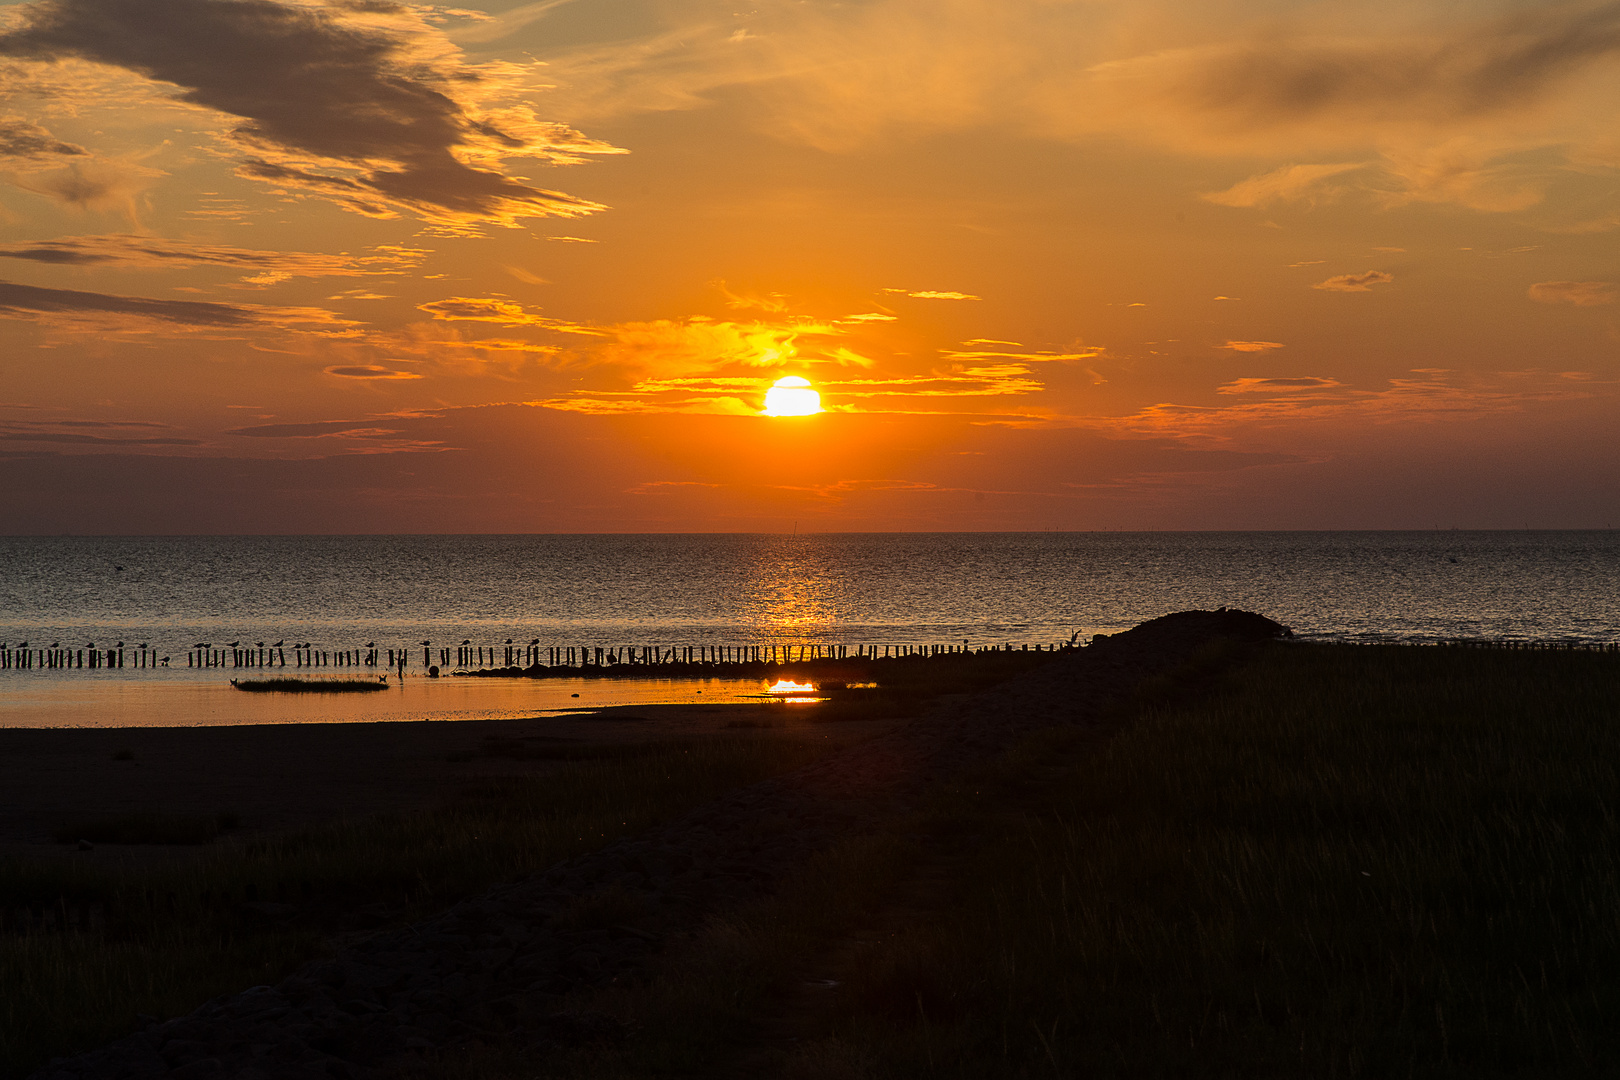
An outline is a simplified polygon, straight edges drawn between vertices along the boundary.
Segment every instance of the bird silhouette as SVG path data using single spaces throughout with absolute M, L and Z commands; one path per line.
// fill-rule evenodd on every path
M 121 565 L 115 565 L 115 572 L 122 572 L 125 568 Z
M 30 645 L 28 641 L 24 641 L 19 644 L 18 648 L 21 649 L 26 648 Z
M 271 647 L 279 648 L 283 647 L 285 643 L 283 638 L 283 640 L 279 640 Z
M 261 641 L 255 643 L 255 648 L 265 648 L 265 643 Z
M 138 644 L 137 648 L 144 650 L 148 648 L 148 643 L 143 643 Z
M 227 645 L 232 648 L 237 648 L 241 645 L 239 641 L 233 641 Z
M 95 643 L 93 642 L 87 642 L 84 647 L 92 649 L 95 647 Z
M 375 641 L 371 642 L 368 642 L 365 647 L 369 649 L 375 648 Z
M 419 643 L 425 647 L 431 645 L 431 641 L 424 640 Z
M 50 648 L 55 649 L 60 647 L 60 641 L 51 643 Z
M 125 642 L 121 641 L 117 641 L 115 648 L 124 648 Z
M 536 646 L 540 643 L 540 639 L 532 639 L 530 643 L 531 646 Z
M 465 646 L 471 644 L 470 639 L 464 639 L 461 644 Z

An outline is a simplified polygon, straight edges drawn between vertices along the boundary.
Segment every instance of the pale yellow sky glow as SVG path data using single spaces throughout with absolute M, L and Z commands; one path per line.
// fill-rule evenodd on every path
M 458 8 L 281 0 L 41 0 L 0 5 L 0 449 L 17 488 L 0 511 L 0 532 L 307 532 L 895 529 L 1606 527 L 1620 515 L 1613 432 L 1620 372 L 1620 146 L 1611 115 L 1620 77 L 1620 3 L 1321 3 L 1286 0 L 870 0 L 841 4 L 568 0 Z M 807 378 L 823 412 L 811 423 L 765 423 L 767 390 L 788 376 Z

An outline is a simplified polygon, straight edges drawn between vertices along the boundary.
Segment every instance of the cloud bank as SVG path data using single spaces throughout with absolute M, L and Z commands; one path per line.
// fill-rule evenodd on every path
M 559 124 L 542 121 L 527 106 L 485 107 L 483 102 L 511 89 L 509 68 L 466 65 L 455 48 L 414 9 L 389 3 L 316 4 L 257 0 L 43 0 L 22 7 L 8 32 L 0 35 L 0 56 L 42 64 L 76 59 L 120 68 L 178 88 L 179 101 L 238 118 L 229 138 L 248 153 L 241 174 L 328 199 L 369 216 L 393 216 L 402 210 L 448 224 L 511 223 L 526 216 L 577 216 L 602 208 L 592 202 L 529 184 L 505 174 L 503 162 L 522 156 L 561 163 L 580 161 L 580 155 L 620 152 Z

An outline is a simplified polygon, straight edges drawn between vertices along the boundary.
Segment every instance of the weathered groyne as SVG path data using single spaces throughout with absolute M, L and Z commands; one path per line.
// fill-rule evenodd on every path
M 441 647 L 428 642 L 390 647 L 371 642 L 352 648 L 329 648 L 310 643 L 198 643 L 166 654 L 144 643 L 126 648 L 124 641 L 103 649 L 92 642 L 77 646 L 0 643 L 0 671 L 195 668 L 367 668 L 399 671 L 439 669 L 439 673 L 543 677 L 667 677 L 728 675 L 751 676 L 771 668 L 816 662 L 959 657 L 1011 651 L 1052 652 L 1078 647 L 1078 636 L 1066 642 L 1007 643 L 975 646 L 963 643 L 817 643 L 614 645 L 544 645 L 538 640 L 477 645 L 469 640 Z M 1423 642 L 1359 642 L 1367 645 L 1396 644 L 1429 647 L 1545 651 L 1620 651 L 1620 643 L 1576 640 L 1460 639 Z

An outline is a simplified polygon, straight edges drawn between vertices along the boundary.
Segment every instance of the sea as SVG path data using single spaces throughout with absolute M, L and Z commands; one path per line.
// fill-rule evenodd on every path
M 588 680 L 426 679 L 424 648 L 540 643 L 540 647 L 800 646 L 1050 645 L 1114 633 L 1171 611 L 1228 607 L 1260 612 L 1290 627 L 1301 641 L 1428 642 L 1459 639 L 1620 643 L 1620 531 L 1420 531 L 1416 532 L 1197 532 L 209 537 L 0 537 L 0 645 L 143 649 L 169 659 L 168 667 L 0 670 L 0 726 L 151 726 L 294 722 L 497 719 L 613 704 L 740 700 L 768 689 L 755 680 Z M 324 650 L 409 649 L 413 664 L 388 695 L 246 695 L 230 688 L 231 669 L 185 667 L 195 646 L 279 642 Z

